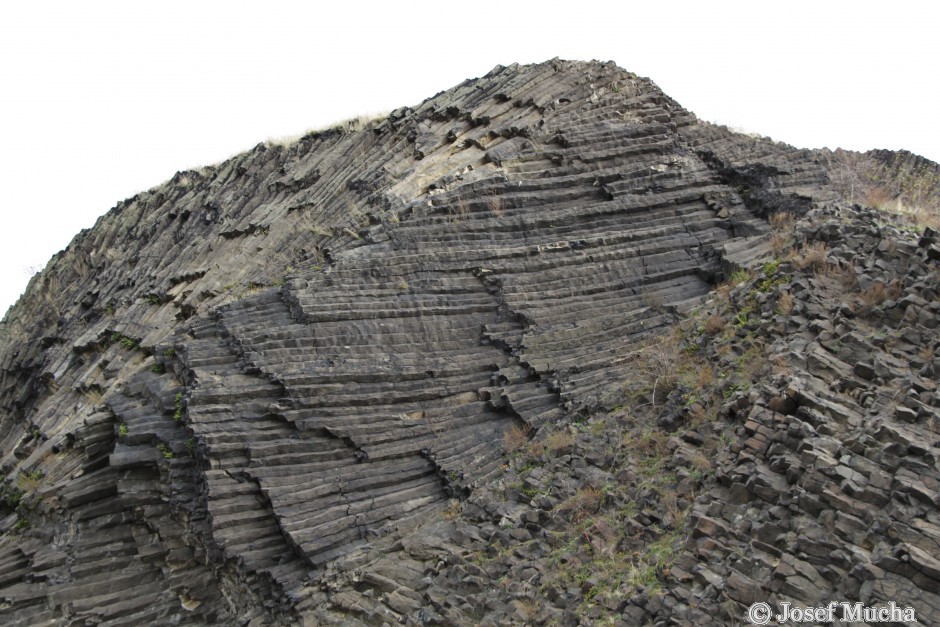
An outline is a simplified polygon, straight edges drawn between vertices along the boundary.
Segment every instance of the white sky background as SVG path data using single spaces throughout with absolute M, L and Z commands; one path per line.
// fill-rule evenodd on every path
M 218 162 L 269 138 L 295 134 L 347 118 L 415 104 L 468 78 L 481 76 L 498 64 L 541 62 L 551 58 L 612 60 L 627 70 L 652 78 L 664 91 L 700 117 L 803 147 L 904 148 L 940 162 L 940 125 L 937 121 L 940 3 L 923 1 L 863 2 L 705 2 L 593 2 L 351 2 L 327 10 L 319 3 L 265 1 L 55 2 L 3 2 L 0 25 L 0 314 L 17 299 L 32 273 L 118 201 L 168 180 L 176 171 Z

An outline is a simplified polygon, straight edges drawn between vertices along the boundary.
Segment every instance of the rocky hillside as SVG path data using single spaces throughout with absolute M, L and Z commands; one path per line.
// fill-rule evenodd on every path
M 852 202 L 834 181 L 831 155 L 749 137 L 700 121 L 648 81 L 609 64 L 556 61 L 499 68 L 386 118 L 313 133 L 288 146 L 262 145 L 217 166 L 177 174 L 171 181 L 119 204 L 54 258 L 3 320 L 0 341 L 0 446 L 3 478 L 0 511 L 0 616 L 5 624 L 372 624 L 583 623 L 669 624 L 741 623 L 751 601 L 895 600 L 915 607 L 922 621 L 940 612 L 937 336 L 940 246 L 935 232 Z

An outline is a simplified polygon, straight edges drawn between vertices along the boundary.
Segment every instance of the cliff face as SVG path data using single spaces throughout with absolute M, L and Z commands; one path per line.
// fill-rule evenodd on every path
M 870 339 L 848 344 L 859 353 L 878 347 L 878 359 L 842 354 L 813 334 L 845 335 L 831 311 L 811 303 L 825 297 L 805 257 L 816 240 L 832 245 L 820 267 L 858 268 L 857 293 L 881 281 L 901 310 L 884 314 L 917 350 L 932 348 L 937 247 L 929 231 L 922 242 L 891 226 L 892 257 L 878 262 L 887 229 L 839 204 L 821 155 L 703 124 L 648 81 L 609 64 L 557 62 L 500 68 L 379 121 L 312 134 L 289 146 L 260 146 L 217 166 L 177 174 L 170 182 L 119 204 L 51 261 L 4 320 L 0 352 L 0 436 L 4 481 L 0 576 L 5 624 L 329 621 L 475 622 L 486 616 L 522 622 L 606 615 L 632 621 L 691 620 L 723 610 L 740 618 L 747 602 L 782 593 L 804 602 L 812 595 L 770 564 L 791 555 L 793 571 L 817 586 L 806 567 L 824 546 L 833 568 L 864 570 L 860 580 L 884 582 L 877 600 L 911 581 L 924 593 L 916 602 L 936 609 L 936 445 L 936 394 L 932 368 L 910 380 L 920 399 L 905 404 L 882 389 L 914 365 L 933 368 L 933 356 L 897 355 Z M 733 390 L 704 380 L 693 399 L 676 373 L 687 372 L 692 353 L 764 351 L 775 344 L 800 383 L 739 375 Z M 760 267 L 792 245 L 804 252 L 751 283 L 798 300 L 791 317 L 732 291 L 702 319 L 707 294 L 739 268 Z M 599 566 L 578 552 L 555 554 L 578 525 L 603 521 L 614 530 L 580 530 L 609 544 L 589 549 L 624 566 L 585 586 Z M 678 325 L 724 318 L 730 331 L 762 319 L 750 334 L 682 336 L 664 347 Z M 669 560 L 653 563 L 648 579 L 630 579 L 630 553 L 668 545 Z M 890 537 L 891 523 L 845 504 L 854 497 L 878 505 L 907 529 Z M 656 456 L 664 483 L 646 483 L 635 444 Z M 776 232 L 766 218 L 783 214 L 810 217 Z M 881 533 L 889 533 L 890 565 L 878 561 Z M 589 574 L 579 582 L 562 576 L 575 562 Z M 765 552 L 771 558 L 735 558 L 739 550 Z M 858 496 L 869 485 L 880 490 L 874 502 Z M 677 472 L 695 458 L 699 473 Z M 868 385 L 875 401 L 856 398 Z

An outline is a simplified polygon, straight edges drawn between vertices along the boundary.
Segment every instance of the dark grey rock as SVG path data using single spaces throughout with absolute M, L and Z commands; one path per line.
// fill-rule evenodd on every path
M 739 621 L 747 604 L 781 595 L 806 603 L 855 596 L 880 602 L 909 589 L 918 608 L 937 608 L 937 475 L 936 232 L 927 229 L 919 239 L 883 214 L 839 200 L 833 153 L 797 149 L 700 122 L 648 81 L 609 64 L 554 62 L 502 68 L 372 124 L 344 124 L 286 147 L 265 145 L 124 200 L 52 260 L 5 319 L 0 340 L 0 420 L 5 488 L 0 528 L 0 589 L 4 623 L 437 624 L 579 623 L 617 618 L 627 624 L 698 624 Z M 688 323 L 680 356 L 624 402 L 624 388 L 644 374 L 636 356 L 707 300 L 712 284 L 748 267 L 752 278 L 705 305 L 723 316 L 729 333 L 704 336 Z M 798 246 L 828 244 L 824 265 L 839 263 L 852 286 L 795 256 L 773 269 L 769 217 L 784 211 L 801 218 L 787 235 Z M 592 558 L 636 560 L 639 573 L 654 546 L 669 562 L 653 566 L 654 586 L 607 580 Z M 877 284 L 899 286 L 900 295 L 859 308 L 860 291 Z M 689 381 L 693 353 L 720 368 L 715 383 Z M 900 152 L 865 156 L 900 166 L 932 167 Z M 784 290 L 795 300 L 789 314 L 778 310 Z

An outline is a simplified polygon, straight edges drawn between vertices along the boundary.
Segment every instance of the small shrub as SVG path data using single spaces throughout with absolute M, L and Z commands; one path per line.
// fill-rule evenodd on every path
M 112 342 L 118 342 L 121 346 L 127 350 L 134 350 L 138 344 L 135 340 L 120 333 L 116 332 L 112 334 L 111 339 Z
M 123 422 L 118 425 L 118 437 L 122 439 L 126 437 L 128 433 L 128 427 L 126 423 Z
M 772 278 L 777 272 L 780 266 L 781 262 L 779 258 L 776 258 L 763 264 L 762 269 L 765 278 Z
M 174 421 L 178 422 L 182 421 L 183 415 L 183 392 L 178 392 L 175 397 L 175 409 L 173 417 Z
M 643 291 L 641 297 L 644 306 L 654 310 L 662 308 L 666 303 L 666 301 L 662 294 L 648 291 Z
M 4 482 L 0 491 L 0 514 L 6 515 L 16 510 L 22 500 L 23 492 L 13 485 L 9 483 Z
M 163 443 L 159 443 L 156 447 L 161 453 L 164 459 L 171 459 L 175 458 L 175 453 L 167 445 Z
M 678 337 L 672 333 L 664 333 L 650 341 L 633 353 L 631 358 L 636 376 L 631 378 L 633 385 L 639 386 L 639 396 L 648 396 L 653 406 L 658 401 L 664 400 L 677 384 L 679 367 L 688 356 L 681 350 Z
M 783 292 L 779 295 L 778 304 L 780 311 L 783 315 L 790 315 L 794 306 L 794 296 L 789 292 Z
M 734 271 L 730 277 L 728 282 L 732 287 L 744 282 L 748 281 L 751 277 L 750 273 L 747 269 L 741 268 Z

